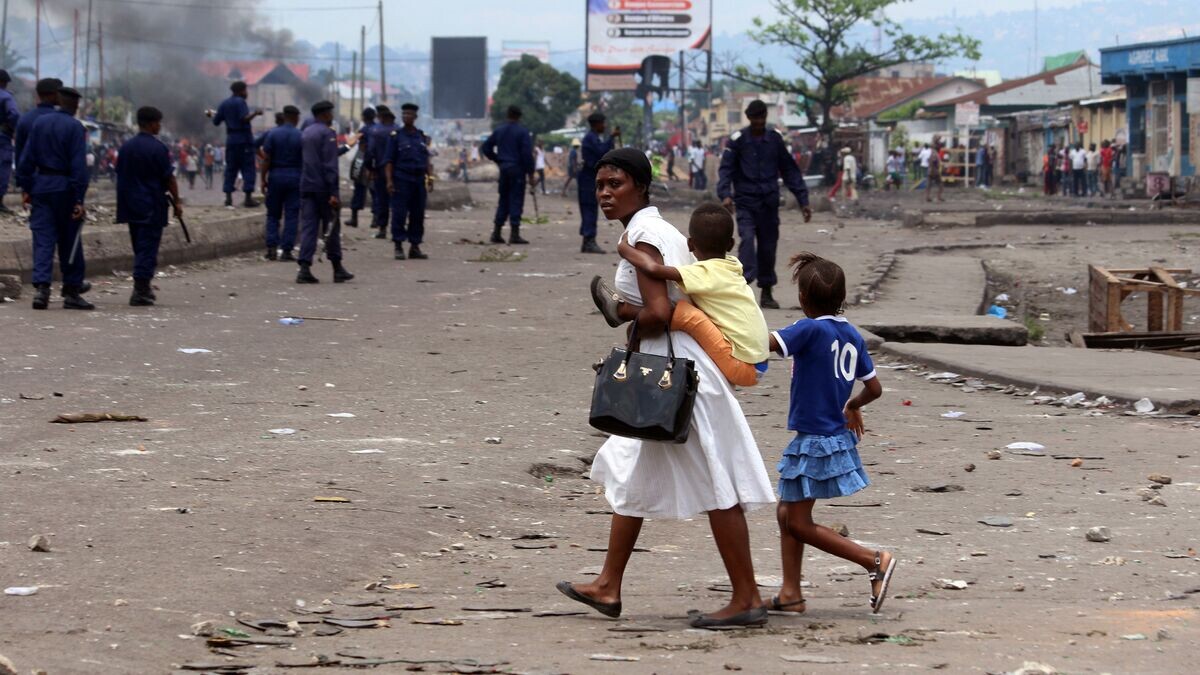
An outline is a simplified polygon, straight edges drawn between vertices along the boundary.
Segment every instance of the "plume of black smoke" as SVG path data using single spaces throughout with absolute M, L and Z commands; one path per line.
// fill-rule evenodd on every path
M 290 30 L 271 28 L 263 14 L 257 10 L 258 0 L 218 4 L 210 0 L 171 0 L 160 5 L 100 0 L 93 2 L 93 24 L 103 23 L 103 43 L 105 62 L 106 96 L 122 96 L 135 107 L 153 105 L 164 112 L 164 127 L 178 135 L 216 140 L 221 134 L 202 113 L 229 95 L 228 80 L 204 75 L 197 67 L 203 60 L 235 60 L 280 59 L 295 63 L 310 55 L 299 49 Z M 45 4 L 55 20 L 70 21 L 73 11 L 79 9 L 81 22 L 87 14 L 87 0 L 72 0 Z M 297 105 L 303 108 L 322 96 L 321 86 L 307 83 L 299 88 Z M 92 51 L 92 88 L 98 84 L 96 73 L 98 54 Z

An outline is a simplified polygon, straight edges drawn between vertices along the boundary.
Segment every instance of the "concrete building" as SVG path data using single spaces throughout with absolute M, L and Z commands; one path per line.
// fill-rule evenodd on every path
M 1141 179 L 1151 172 L 1168 174 L 1172 176 L 1194 176 L 1200 160 L 1200 148 L 1192 140 L 1200 131 L 1200 96 L 1200 38 L 1187 38 L 1178 40 L 1144 43 L 1101 49 L 1101 78 L 1106 85 L 1124 85 L 1126 96 L 1127 129 L 1130 175 L 1135 179 Z
M 247 103 L 251 109 L 262 109 L 265 113 L 253 121 L 252 126 L 255 133 L 274 127 L 274 113 L 282 111 L 283 106 L 291 104 L 299 106 L 303 110 L 315 100 L 308 84 L 311 68 L 306 64 L 292 64 L 277 60 L 250 60 L 246 61 L 202 61 L 196 66 L 202 74 L 232 82 L 240 80 L 248 85 L 248 95 Z M 316 95 L 322 91 L 317 86 Z

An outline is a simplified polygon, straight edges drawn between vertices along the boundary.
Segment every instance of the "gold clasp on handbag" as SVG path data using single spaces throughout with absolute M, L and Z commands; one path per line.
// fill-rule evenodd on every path
M 647 377 L 651 374 L 652 370 L 652 368 L 646 367 L 641 367 L 640 369 L 642 373 L 643 377 Z
M 672 382 L 670 370 L 664 370 L 663 374 L 658 383 L 659 387 L 664 390 L 670 389 L 672 386 Z
M 627 378 L 627 363 L 623 360 L 620 365 L 614 374 L 613 378 L 618 381 L 625 381 Z

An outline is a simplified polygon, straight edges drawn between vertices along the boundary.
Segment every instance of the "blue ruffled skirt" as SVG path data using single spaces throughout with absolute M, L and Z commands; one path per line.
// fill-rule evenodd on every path
M 785 450 L 777 468 L 780 474 L 778 488 L 780 501 L 792 502 L 848 496 L 861 490 L 870 484 L 857 452 L 855 435 L 847 430 L 839 434 L 832 436 L 798 433 Z

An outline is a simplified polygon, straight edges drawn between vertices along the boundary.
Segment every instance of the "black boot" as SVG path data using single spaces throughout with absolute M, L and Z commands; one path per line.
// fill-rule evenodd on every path
M 606 254 L 605 250 L 598 246 L 594 237 L 585 237 L 581 249 L 581 253 L 592 254 Z
M 280 261 L 289 262 L 296 260 L 293 253 L 291 248 L 283 250 L 282 254 L 279 259 Z
M 155 303 L 155 299 L 151 290 L 151 283 L 149 279 L 135 279 L 133 291 L 129 302 L 130 306 L 153 306 Z
M 268 247 L 265 255 L 265 259 L 269 261 L 274 261 L 278 259 L 277 251 L 276 247 L 272 246 Z
M 243 204 L 245 208 L 254 208 L 260 205 L 260 203 L 252 197 L 252 192 L 245 192 L 245 199 Z
M 502 225 L 495 225 L 492 235 L 490 239 L 490 243 L 497 244 L 501 244 L 506 243 L 502 235 Z
M 772 293 L 772 286 L 764 286 L 761 290 L 760 307 L 768 309 L 779 309 L 780 305 L 774 299 Z
M 412 244 L 410 247 L 408 257 L 411 259 L 419 260 L 423 260 L 428 258 L 428 256 L 422 252 L 418 244 Z
M 314 276 L 311 272 L 311 263 L 301 262 L 299 265 L 299 269 L 296 280 L 296 283 L 301 284 L 314 284 L 319 283 L 319 279 Z
M 334 273 L 333 279 L 335 283 L 342 283 L 353 279 L 355 276 L 343 267 L 340 260 L 336 261 L 331 261 L 333 267 Z
M 394 242 L 394 260 L 406 260 L 406 255 L 403 246 L 402 242 L 396 241 L 398 242 Z
M 346 223 L 348 227 L 357 228 L 358 226 L 358 209 L 352 209 L 350 220 Z
M 227 192 L 225 197 L 224 206 L 229 207 L 233 207 L 232 198 L 232 192 Z
M 63 301 L 63 309 L 94 310 L 95 306 L 81 297 L 79 286 L 70 286 L 64 285 L 62 289 Z
M 510 229 L 510 237 L 508 241 L 509 245 L 525 245 L 530 243 L 520 236 L 520 225 L 512 225 Z
M 36 310 L 44 310 L 48 308 L 50 292 L 50 284 L 35 284 L 35 291 L 32 302 L 32 308 Z
M 375 235 L 375 239 L 387 239 L 387 228 L 385 224 L 385 226 L 379 227 L 377 232 Z

